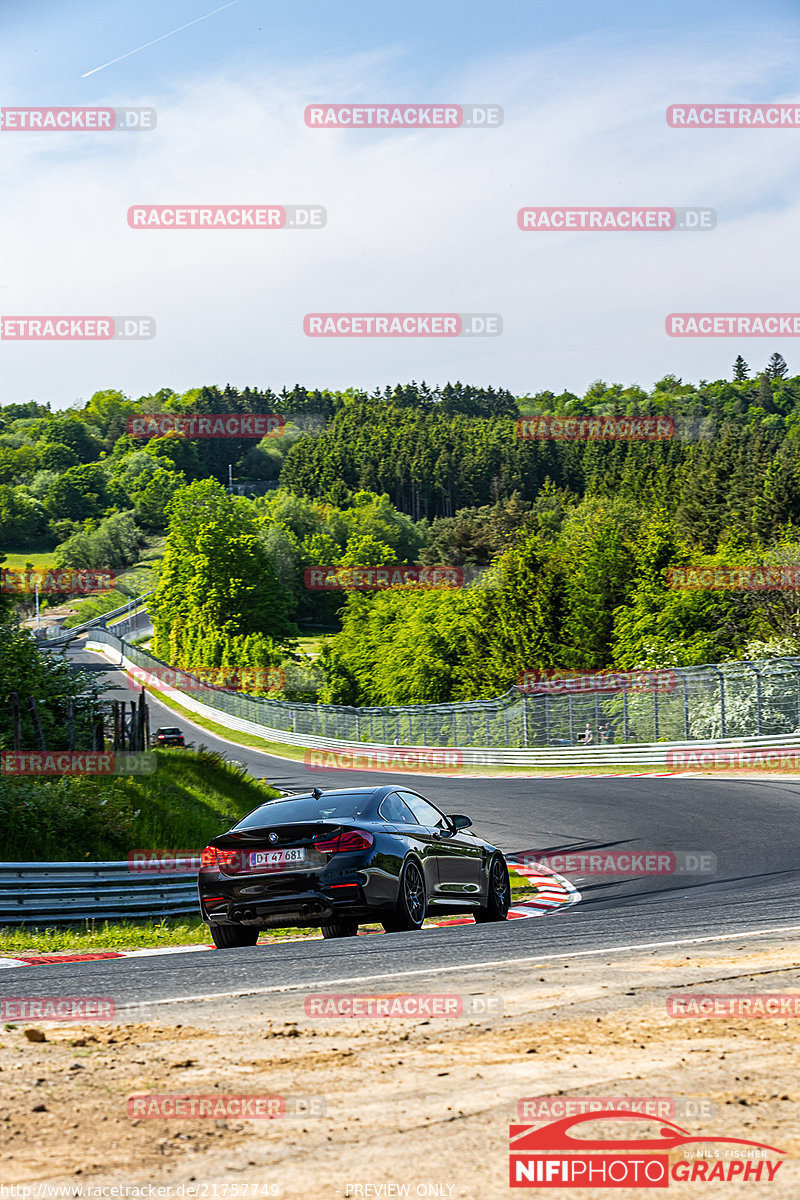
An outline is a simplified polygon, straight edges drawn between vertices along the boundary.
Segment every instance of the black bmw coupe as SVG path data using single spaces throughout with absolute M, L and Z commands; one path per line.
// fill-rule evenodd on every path
M 260 806 L 203 850 L 198 882 L 201 910 L 217 948 L 254 945 L 261 928 L 317 925 L 328 938 L 356 935 L 359 924 L 380 922 L 387 932 L 420 929 L 426 916 L 471 913 L 478 922 L 506 920 L 510 899 L 509 876 L 502 852 L 470 832 L 470 817 L 445 814 L 419 794 L 397 783 L 374 787 L 354 787 L 281 797 Z

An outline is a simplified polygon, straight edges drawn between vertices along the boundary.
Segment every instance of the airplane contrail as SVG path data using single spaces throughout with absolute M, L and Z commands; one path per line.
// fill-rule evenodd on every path
M 204 15 L 182 25 L 171 31 L 105 63 L 83 74 L 80 78 L 86 78 L 103 69 L 137 53 L 197 23 L 206 19 L 227 8 L 239 3 L 241 0 L 229 0 L 229 2 Z

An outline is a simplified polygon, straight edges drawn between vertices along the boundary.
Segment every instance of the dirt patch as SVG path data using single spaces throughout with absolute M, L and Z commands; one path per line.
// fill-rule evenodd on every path
M 474 972 L 414 979 L 414 991 L 503 996 L 504 1012 L 486 1017 L 422 1020 L 308 1018 L 302 993 L 282 993 L 200 1004 L 133 1024 L 60 1026 L 38 1023 L 47 1041 L 29 1042 L 23 1024 L 0 1033 L 2 1179 L 6 1182 L 41 1181 L 133 1186 L 160 1185 L 200 1184 L 212 1195 L 307 1197 L 440 1196 L 473 1200 L 508 1196 L 508 1124 L 518 1121 L 518 1102 L 525 1097 L 651 1097 L 678 1101 L 673 1120 L 696 1136 L 740 1137 L 777 1146 L 792 1156 L 800 1152 L 800 1086 L 796 1064 L 800 1031 L 799 1019 L 675 1019 L 667 1016 L 666 996 L 686 991 L 728 993 L 797 991 L 798 945 L 783 946 L 773 938 L 694 953 L 578 960 L 491 971 L 491 979 Z M 208 1118 L 130 1119 L 127 1098 L 142 1093 L 204 1096 L 259 1095 L 300 1098 L 298 1115 L 258 1120 Z M 800 1174 L 794 1162 L 786 1160 L 773 1183 L 728 1183 L 722 1195 L 755 1197 L 799 1194 Z M 670 1183 L 672 1196 L 697 1195 L 697 1184 Z M 584 1187 L 578 1194 L 589 1200 L 609 1193 Z M 684 1110 L 687 1099 L 700 1105 L 699 1116 Z M 550 1196 L 575 1195 L 574 1190 L 548 1189 Z

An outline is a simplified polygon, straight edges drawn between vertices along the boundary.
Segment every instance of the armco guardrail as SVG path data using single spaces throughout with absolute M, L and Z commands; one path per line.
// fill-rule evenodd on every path
M 594 745 L 585 748 L 571 747 L 563 749 L 545 748 L 458 746 L 424 747 L 348 740 L 287 731 L 244 719 L 203 703 L 192 696 L 161 683 L 156 688 L 152 682 L 147 686 L 174 699 L 187 709 L 228 728 L 250 734 L 263 740 L 312 749 L 344 751 L 361 757 L 351 765 L 369 769 L 368 755 L 387 757 L 395 753 L 399 761 L 397 769 L 402 771 L 404 754 L 405 765 L 413 767 L 413 753 L 417 753 L 419 769 L 425 770 L 425 750 L 437 749 L 436 766 L 447 772 L 448 766 L 445 757 L 450 752 L 454 771 L 466 766 L 497 765 L 540 767 L 571 767 L 627 765 L 667 766 L 669 754 L 697 755 L 710 746 L 719 751 L 753 751 L 786 748 L 800 753 L 800 732 L 783 735 L 742 737 L 699 742 L 691 740 L 632 744 Z M 158 660 L 114 638 L 120 657 L 120 665 L 128 669 L 142 665 L 142 660 L 149 660 L 150 668 Z M 86 648 L 108 652 L 111 636 L 104 631 L 102 642 L 89 640 Z M 690 770 L 703 765 L 700 761 L 672 764 Z M 348 766 L 340 752 L 336 766 Z
M 143 594 L 136 599 L 106 613 L 100 615 L 82 624 L 67 629 L 59 628 L 56 632 L 51 634 L 52 626 L 34 633 L 45 648 L 52 648 L 66 643 L 82 633 L 92 629 L 105 628 L 108 622 L 129 613 L 133 616 L 153 593 L 152 590 Z
M 196 872 L 160 872 L 156 874 L 137 873 L 125 862 L 0 862 L 0 927 L 16 925 L 42 926 L 98 919 L 138 919 L 194 913 L 199 914 Z

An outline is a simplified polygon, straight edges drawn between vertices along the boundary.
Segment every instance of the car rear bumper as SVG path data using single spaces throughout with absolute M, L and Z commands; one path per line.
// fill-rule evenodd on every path
M 341 873 L 332 878 L 305 873 L 290 884 L 287 879 L 241 878 L 235 879 L 204 872 L 198 882 L 202 916 L 206 922 L 229 925 L 242 924 L 266 929 L 289 926 L 319 926 L 341 917 L 353 917 L 364 921 L 375 920 L 376 909 L 388 907 L 387 897 L 371 895 L 367 874 L 351 872 L 349 881 L 343 881 Z
M 214 923 L 230 925 L 238 924 L 266 929 L 287 926 L 315 926 L 325 923 L 332 918 L 335 908 L 340 907 L 318 892 L 310 891 L 289 896 L 269 898 L 255 897 L 251 900 L 235 900 L 218 907 L 204 906 L 204 918 Z

